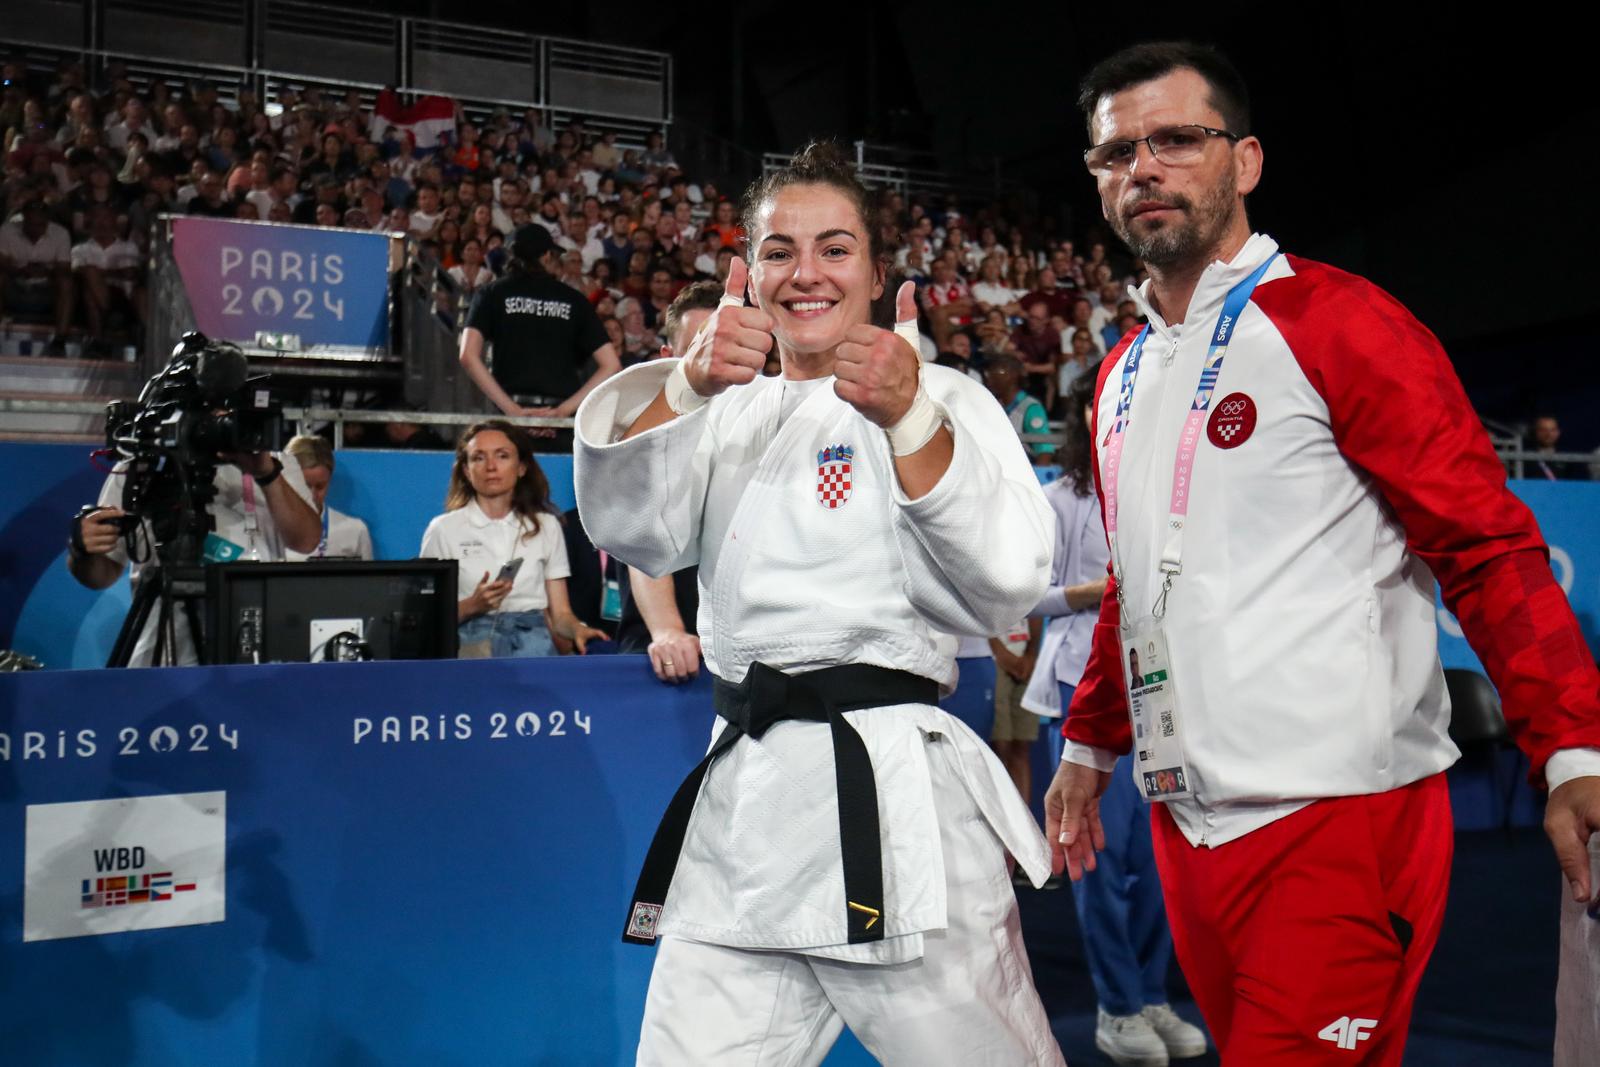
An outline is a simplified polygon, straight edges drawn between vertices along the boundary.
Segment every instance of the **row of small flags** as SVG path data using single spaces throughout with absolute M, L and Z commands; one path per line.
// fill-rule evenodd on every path
M 89 879 L 82 879 L 82 908 L 108 907 L 171 900 L 174 892 L 194 891 L 197 885 L 193 882 L 174 885 L 171 872 L 160 872 L 139 876 L 135 875 L 97 878 L 93 880 L 93 890 Z

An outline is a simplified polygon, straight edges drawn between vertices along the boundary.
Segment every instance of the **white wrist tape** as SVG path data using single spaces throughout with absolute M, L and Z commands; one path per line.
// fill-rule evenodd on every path
M 679 416 L 686 415 L 706 405 L 710 399 L 695 392 L 687 379 L 684 359 L 678 359 L 668 377 L 663 388 L 666 401 L 670 409 Z
M 906 414 L 893 426 L 886 429 L 892 453 L 896 456 L 908 455 L 921 449 L 928 443 L 943 423 L 943 415 L 928 395 L 919 378 L 919 385 L 914 399 Z
M 717 314 L 725 307 L 744 307 L 744 298 L 724 293 L 716 312 L 703 323 L 685 352 L 677 353 L 680 357 L 664 385 L 663 389 L 668 406 L 678 415 L 682 416 L 699 409 L 709 402 L 709 398 L 696 393 L 688 381 L 685 368 L 688 360 L 696 355 L 703 344 L 708 343 L 710 332 L 715 329 Z

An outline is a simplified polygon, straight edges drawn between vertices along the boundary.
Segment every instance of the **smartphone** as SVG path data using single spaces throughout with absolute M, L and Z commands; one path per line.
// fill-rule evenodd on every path
M 504 565 L 500 570 L 495 581 L 513 581 L 520 570 L 524 561 L 522 557 L 518 557 L 511 560 Z

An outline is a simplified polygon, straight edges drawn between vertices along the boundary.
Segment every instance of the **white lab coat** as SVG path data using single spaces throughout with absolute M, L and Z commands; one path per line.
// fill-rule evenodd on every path
M 602 384 L 583 403 L 576 420 L 575 477 L 580 514 L 595 544 L 655 576 L 698 563 L 701 598 L 699 629 L 707 665 L 719 677 L 737 683 L 756 660 L 792 673 L 852 662 L 897 668 L 954 685 L 953 644 L 938 631 L 983 635 L 1000 632 L 1037 603 L 1048 578 L 1055 520 L 1002 409 L 987 392 L 960 374 L 935 365 L 921 368 L 928 392 L 946 414 L 956 443 L 951 466 L 934 490 L 911 502 L 899 486 L 885 434 L 825 387 L 816 389 L 779 425 L 784 382 L 766 378 L 729 390 L 698 411 L 621 443 L 618 438 L 658 393 L 673 364 L 665 359 L 636 366 Z M 1037 885 L 1049 874 L 1049 848 L 1005 772 L 981 739 L 936 706 L 910 705 L 846 713 L 874 760 L 883 838 L 886 941 L 847 946 L 832 749 L 826 724 L 781 722 L 758 740 L 743 740 L 715 763 L 701 792 L 659 928 L 660 933 L 744 948 L 798 950 L 839 959 L 892 963 L 922 955 L 922 932 L 946 928 L 946 880 L 932 791 L 959 785 Z M 852 448 L 849 499 L 834 509 L 819 502 L 819 452 L 840 444 Z M 931 773 L 925 747 L 932 734 L 955 746 L 958 784 Z

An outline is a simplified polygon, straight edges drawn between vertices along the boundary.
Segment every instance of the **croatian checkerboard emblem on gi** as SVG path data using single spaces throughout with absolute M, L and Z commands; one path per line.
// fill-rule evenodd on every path
M 852 471 L 853 447 L 846 444 L 837 444 L 825 447 L 818 453 L 817 500 L 825 508 L 832 510 L 838 509 L 848 502 L 852 493 Z

